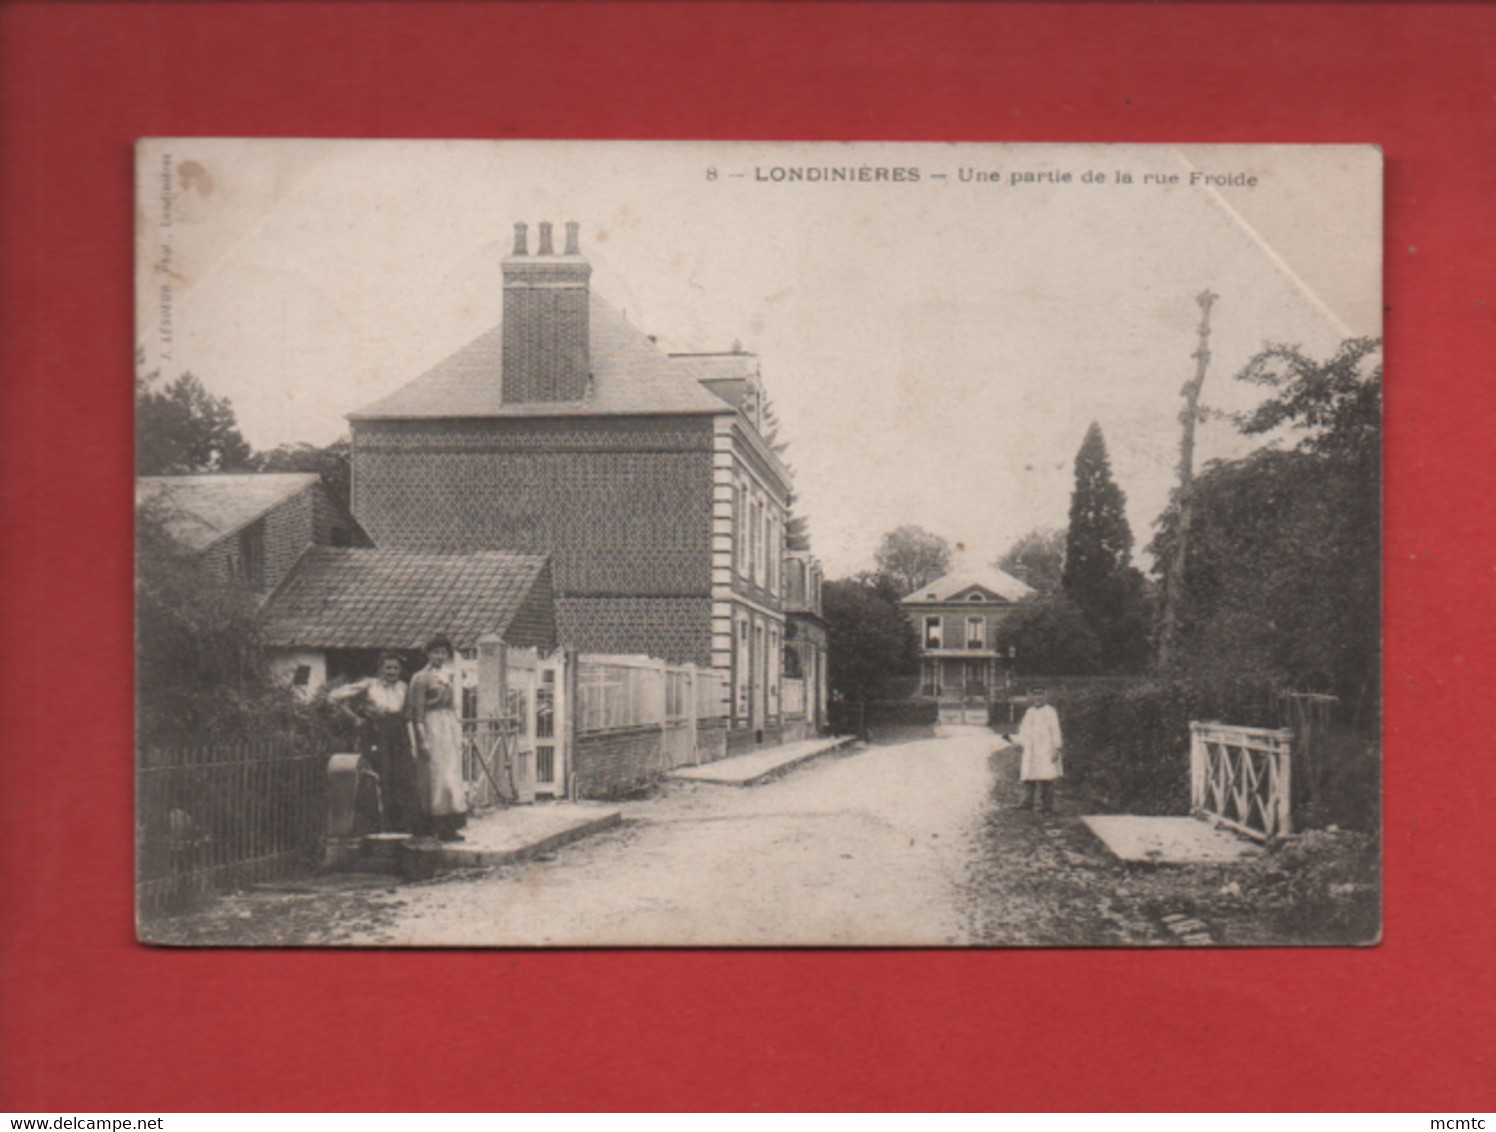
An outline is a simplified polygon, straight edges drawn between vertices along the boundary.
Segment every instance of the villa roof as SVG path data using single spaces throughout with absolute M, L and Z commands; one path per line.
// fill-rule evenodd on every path
M 1035 591 L 1022 581 L 995 567 L 988 566 L 952 573 L 921 587 L 902 599 L 903 604 L 912 605 L 969 600 L 973 592 L 981 592 L 1009 602 L 1016 602 L 1032 595 Z

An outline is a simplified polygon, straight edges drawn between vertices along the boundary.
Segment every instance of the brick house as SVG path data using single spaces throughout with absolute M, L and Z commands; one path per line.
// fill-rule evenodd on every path
M 580 252 L 577 224 L 568 224 L 565 249 L 555 254 L 549 223 L 540 225 L 537 251 L 529 254 L 527 226 L 517 223 L 514 253 L 504 259 L 500 323 L 395 393 L 351 415 L 353 512 L 380 546 L 452 552 L 500 548 L 552 556 L 558 634 L 563 645 L 589 652 L 641 654 L 729 671 L 732 749 L 774 740 L 780 735 L 785 531 L 792 494 L 791 474 L 761 434 L 762 394 L 755 357 L 742 353 L 669 355 L 589 288 L 591 267 Z
M 407 655 L 407 674 L 423 664 L 422 647 L 438 630 L 448 635 L 457 651 L 456 668 L 466 695 L 476 694 L 479 638 L 494 634 L 511 646 L 551 652 L 557 645 L 551 566 L 547 556 L 495 551 L 436 555 L 413 550 L 313 547 L 304 554 L 261 609 L 261 633 L 274 673 L 309 693 L 327 683 L 373 675 L 379 652 L 393 649 Z M 472 702 L 464 704 L 464 716 L 475 715 Z
M 159 514 L 168 534 L 180 545 L 197 555 L 221 581 L 238 581 L 261 595 L 271 593 L 310 546 L 353 547 L 373 545 L 359 523 L 330 496 L 315 473 L 262 474 L 256 473 L 137 477 L 135 506 Z
M 901 603 L 918 635 L 921 649 L 921 693 L 946 701 L 987 700 L 1001 674 L 1006 671 L 1007 659 L 999 654 L 996 637 L 1001 623 L 1018 603 L 1034 594 L 1029 586 L 994 566 L 959 572 L 938 579 L 906 596 Z

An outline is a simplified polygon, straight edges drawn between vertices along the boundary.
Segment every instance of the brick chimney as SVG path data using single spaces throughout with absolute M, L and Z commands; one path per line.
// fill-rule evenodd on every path
M 579 250 L 578 223 L 567 222 L 564 254 L 553 253 L 552 224 L 540 223 L 538 246 L 534 257 L 528 251 L 527 224 L 516 223 L 514 252 L 503 261 L 504 308 L 503 312 L 502 401 L 507 404 L 580 401 L 586 398 L 590 374 L 589 351 L 589 280 L 592 269 Z

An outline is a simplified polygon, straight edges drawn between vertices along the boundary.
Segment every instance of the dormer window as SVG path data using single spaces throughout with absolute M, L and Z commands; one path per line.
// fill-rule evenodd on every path
M 969 596 L 968 600 L 972 602 L 979 602 L 984 600 L 984 595 L 979 592 L 974 592 Z

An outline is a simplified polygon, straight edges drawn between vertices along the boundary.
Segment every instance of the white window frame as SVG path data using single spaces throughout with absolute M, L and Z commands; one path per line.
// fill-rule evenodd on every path
M 941 615 L 932 615 L 926 614 L 924 620 L 923 644 L 925 649 L 939 649 L 944 648 L 943 629 L 943 620 Z

